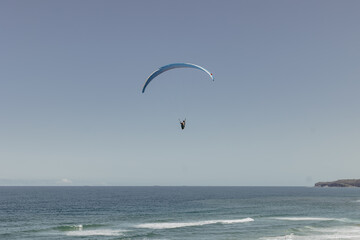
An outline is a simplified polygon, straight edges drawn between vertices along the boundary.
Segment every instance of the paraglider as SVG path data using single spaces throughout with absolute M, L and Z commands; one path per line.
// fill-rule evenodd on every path
M 208 75 L 210 76 L 211 80 L 215 81 L 214 80 L 213 74 L 209 72 L 209 71 L 202 67 L 194 64 L 188 63 L 172 63 L 174 64 L 169 64 L 161 67 L 152 73 L 147 79 L 142 89 L 142 93 L 144 93 L 147 87 L 152 80 L 161 74 L 169 70 L 179 68 L 192 68 L 200 70 L 204 72 Z M 184 131 L 186 119 L 182 121 L 179 119 L 182 131 L 183 129 Z

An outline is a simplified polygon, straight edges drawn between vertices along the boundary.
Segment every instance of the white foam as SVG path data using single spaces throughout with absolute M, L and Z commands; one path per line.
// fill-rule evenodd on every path
M 335 221 L 335 220 L 339 221 L 343 221 L 343 219 L 331 218 L 315 217 L 274 217 L 273 219 L 279 220 L 292 221 Z
M 188 222 L 183 222 L 163 223 L 151 223 L 141 224 L 136 226 L 137 228 L 141 228 L 160 229 L 164 229 L 179 228 L 186 227 L 201 226 L 205 225 L 221 223 L 222 224 L 231 224 L 240 223 L 251 222 L 255 220 L 251 218 L 245 218 L 243 219 L 223 220 L 208 220 L 204 221 Z
M 83 225 L 79 224 L 81 225 L 75 225 L 74 227 L 80 230 L 83 230 Z
M 291 234 L 282 236 L 271 237 L 259 238 L 262 240 L 293 240 L 294 235 L 292 232 Z
M 103 229 L 100 229 L 96 230 L 84 230 L 74 231 L 70 231 L 65 234 L 68 236 L 121 236 L 126 231 L 122 230 Z
M 314 231 L 325 233 L 334 233 L 338 234 L 339 233 L 343 233 L 345 232 L 350 234 L 356 234 L 359 238 L 360 240 L 360 226 L 346 226 L 348 227 L 344 227 L 326 228 L 312 228 L 313 232 Z
M 259 238 L 262 240 L 326 240 L 335 239 L 339 240 L 339 239 L 343 240 L 350 239 L 355 239 L 359 240 L 360 238 L 360 227 L 356 226 L 345 226 L 347 227 L 343 227 L 321 228 L 311 228 L 311 231 L 310 231 L 306 233 L 303 232 L 301 236 L 296 235 L 293 233 L 283 236 L 267 237 Z

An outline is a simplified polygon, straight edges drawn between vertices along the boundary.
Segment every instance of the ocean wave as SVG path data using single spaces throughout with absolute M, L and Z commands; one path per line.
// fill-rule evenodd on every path
M 360 239 L 360 227 L 350 226 L 344 226 L 342 227 L 320 228 L 313 228 L 315 227 L 308 228 L 308 231 L 302 232 L 302 234 L 301 235 L 297 235 L 293 233 L 287 235 L 279 236 L 263 237 L 259 239 L 264 240 L 318 240 L 341 239 L 356 239 L 356 240 Z
M 53 228 L 54 230 L 61 231 L 72 231 L 88 229 L 102 227 L 105 225 L 95 224 L 90 224 L 84 225 L 80 224 L 76 225 L 75 224 L 73 225 L 64 225 Z
M 292 232 L 291 234 L 282 236 L 269 237 L 259 238 L 262 240 L 292 240 L 294 239 L 294 235 Z
M 85 225 L 79 224 L 77 225 L 64 225 L 53 228 L 53 229 L 58 231 L 65 232 L 65 235 L 70 236 L 121 236 L 126 230 L 103 229 L 100 228 L 105 226 L 106 225 L 96 224 L 89 224 Z
M 200 226 L 212 224 L 231 224 L 240 223 L 251 222 L 255 220 L 251 218 L 244 218 L 242 219 L 222 220 L 210 220 L 191 222 L 177 222 L 157 223 L 148 223 L 142 224 L 135 226 L 138 228 L 161 229 L 167 229 L 176 228 L 189 227 Z
M 98 229 L 96 230 L 84 230 L 74 231 L 70 231 L 65 234 L 68 236 L 120 236 L 124 234 L 125 230 L 121 230 L 105 229 Z
M 333 218 L 315 217 L 273 217 L 272 219 L 288 221 L 345 221 L 348 219 L 342 218 Z
M 66 225 L 55 227 L 54 230 L 63 231 L 70 231 L 81 230 L 83 229 L 83 225 L 79 224 L 81 225 Z

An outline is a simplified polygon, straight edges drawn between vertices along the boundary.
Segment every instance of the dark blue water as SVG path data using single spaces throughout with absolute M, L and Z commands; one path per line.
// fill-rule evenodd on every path
M 295 187 L 0 187 L 0 239 L 190 239 L 336 239 L 360 239 L 360 188 L 317 188 Z

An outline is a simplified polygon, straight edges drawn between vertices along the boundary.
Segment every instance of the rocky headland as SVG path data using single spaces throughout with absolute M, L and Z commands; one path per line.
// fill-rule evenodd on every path
M 339 180 L 330 182 L 319 182 L 315 184 L 315 187 L 360 187 L 360 179 L 341 179 L 343 180 Z

